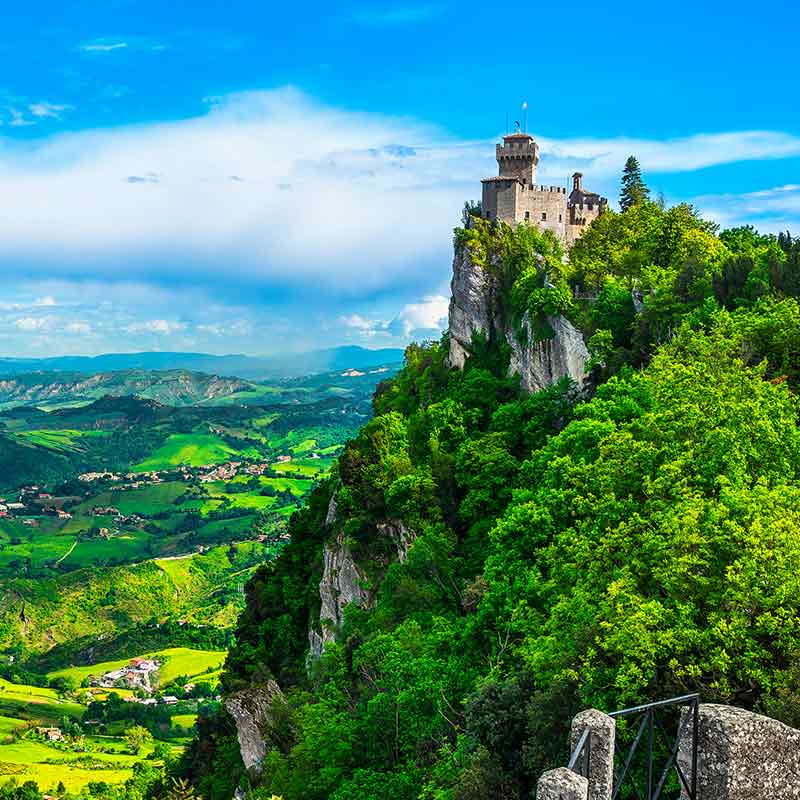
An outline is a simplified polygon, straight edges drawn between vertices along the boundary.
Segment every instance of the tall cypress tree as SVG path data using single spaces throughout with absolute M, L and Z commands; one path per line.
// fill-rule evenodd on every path
M 649 199 L 649 189 L 644 182 L 641 175 L 641 171 L 639 163 L 635 156 L 631 155 L 627 160 L 624 168 L 621 182 L 622 186 L 620 196 L 620 205 L 623 212 L 634 205 Z

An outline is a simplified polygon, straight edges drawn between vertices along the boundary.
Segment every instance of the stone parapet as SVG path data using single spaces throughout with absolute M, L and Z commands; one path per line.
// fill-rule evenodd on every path
M 588 783 L 586 779 L 567 768 L 557 768 L 544 773 L 540 778 L 537 785 L 536 800 L 588 800 Z
M 698 800 L 800 800 L 800 732 L 773 719 L 730 706 L 702 703 L 699 708 L 698 729 Z M 678 763 L 684 775 L 690 780 L 693 731 L 690 714 L 686 713 L 682 719 Z M 684 788 L 681 798 L 686 800 L 689 796 Z
M 609 800 L 612 794 L 614 774 L 614 759 L 616 724 L 614 719 L 606 714 L 595 709 L 588 709 L 575 716 L 571 724 L 570 749 L 574 750 L 585 730 L 590 730 L 588 776 L 588 800 Z

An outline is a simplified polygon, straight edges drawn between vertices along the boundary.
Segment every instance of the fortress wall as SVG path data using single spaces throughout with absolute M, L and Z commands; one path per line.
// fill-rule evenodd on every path
M 501 219 L 508 222 L 519 222 L 523 216 L 519 211 L 521 203 L 519 198 L 522 188 L 515 179 L 508 182 L 489 182 L 483 184 L 482 205 L 485 216 L 487 212 L 491 220 Z
M 557 187 L 534 187 L 533 189 L 525 188 L 521 193 L 521 208 L 518 217 L 524 221 L 526 210 L 530 215 L 530 221 L 541 229 L 551 230 L 559 239 L 563 240 L 565 235 L 567 219 L 567 205 L 566 194 Z M 546 219 L 542 220 L 542 214 L 546 214 Z

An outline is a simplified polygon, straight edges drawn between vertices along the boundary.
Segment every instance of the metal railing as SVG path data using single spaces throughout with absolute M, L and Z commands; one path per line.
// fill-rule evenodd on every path
M 698 800 L 697 786 L 699 694 L 691 694 L 613 712 L 608 715 L 616 720 L 630 720 L 634 722 L 636 733 L 623 758 L 615 745 L 614 762 L 614 776 L 611 800 L 627 800 L 632 797 L 641 800 L 659 800 L 673 768 L 687 800 Z M 572 752 L 567 768 L 590 780 L 592 738 L 591 729 L 586 727 Z M 687 778 L 678 759 L 683 727 L 691 724 L 691 775 Z M 683 708 L 689 709 L 686 717 L 679 715 L 673 737 L 664 725 L 662 712 Z
M 591 729 L 586 728 L 583 732 L 573 751 L 567 767 L 578 774 L 588 778 L 590 773 L 591 755 Z

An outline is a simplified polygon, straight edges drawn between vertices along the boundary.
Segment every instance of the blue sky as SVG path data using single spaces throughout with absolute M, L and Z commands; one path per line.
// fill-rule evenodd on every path
M 71 1 L 4 8 L 0 59 L 0 355 L 20 355 L 168 349 L 261 353 L 352 343 L 379 347 L 433 334 L 444 322 L 448 293 L 451 233 L 464 199 L 479 197 L 479 179 L 494 172 L 493 143 L 527 100 L 529 129 L 541 143 L 541 182 L 562 183 L 574 168 L 583 169 L 587 185 L 616 199 L 619 172 L 627 154 L 638 154 L 650 186 L 672 201 L 691 200 L 723 225 L 752 222 L 765 230 L 800 229 L 800 117 L 796 97 L 793 33 L 800 21 L 797 5 L 673 2 L 668 8 L 636 3 L 533 4 L 529 10 L 473 2 L 325 3 Z

